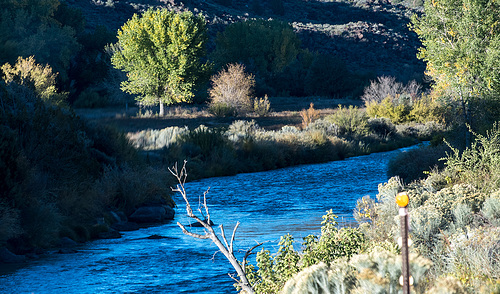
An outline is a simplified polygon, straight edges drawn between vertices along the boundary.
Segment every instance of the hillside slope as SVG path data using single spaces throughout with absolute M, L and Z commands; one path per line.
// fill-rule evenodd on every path
M 386 75 L 394 76 L 403 82 L 413 79 L 421 80 L 425 68 L 424 64 L 415 57 L 420 43 L 416 35 L 408 30 L 409 16 L 418 12 L 401 5 L 393 5 L 387 0 L 358 0 L 358 2 L 314 0 L 283 0 L 283 10 L 272 9 L 272 0 L 260 2 L 236 0 L 231 1 L 217 0 L 141 0 L 129 1 L 107 0 L 66 0 L 70 6 L 81 8 L 87 20 L 87 28 L 91 29 L 98 25 L 104 25 L 114 32 L 135 13 L 139 13 L 150 7 L 164 7 L 171 10 L 181 11 L 187 9 L 195 13 L 200 13 L 206 18 L 212 37 L 230 23 L 250 18 L 279 19 L 290 23 L 301 38 L 303 47 L 316 51 L 336 55 L 342 58 L 352 71 L 361 72 L 375 76 Z

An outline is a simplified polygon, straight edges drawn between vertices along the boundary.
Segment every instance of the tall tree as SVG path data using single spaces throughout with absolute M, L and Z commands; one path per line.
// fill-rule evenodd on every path
M 257 19 L 241 22 L 237 22 L 227 26 L 224 32 L 218 34 L 216 41 L 216 49 L 214 53 L 214 58 L 220 67 L 224 66 L 229 63 L 242 63 L 251 71 L 262 78 L 268 79 L 275 74 L 280 73 L 295 60 L 300 52 L 300 40 L 289 24 L 275 20 L 268 20 Z
M 413 16 L 411 28 L 419 35 L 423 45 L 417 56 L 427 62 L 427 74 L 433 78 L 435 83 L 434 88 L 438 93 L 450 96 L 459 101 L 462 107 L 465 122 L 470 124 L 472 119 L 470 111 L 470 103 L 476 99 L 499 97 L 500 93 L 500 2 L 493 0 L 426 0 L 424 6 L 425 10 L 423 16 Z M 467 131 L 466 144 L 470 144 L 470 136 Z
M 177 13 L 163 9 L 154 10 L 149 8 L 141 17 L 136 14 L 118 30 L 118 45 L 112 57 L 112 64 L 117 68 L 127 72 L 128 80 L 121 83 L 122 90 L 131 94 L 140 94 L 136 99 L 146 105 L 160 105 L 160 117 L 164 114 L 163 104 L 168 105 L 183 102 L 190 102 L 194 96 L 193 91 L 198 82 L 207 75 L 210 67 L 208 63 L 202 64 L 201 59 L 205 54 L 205 45 L 207 38 L 207 32 L 204 19 L 201 15 L 195 16 L 190 12 Z

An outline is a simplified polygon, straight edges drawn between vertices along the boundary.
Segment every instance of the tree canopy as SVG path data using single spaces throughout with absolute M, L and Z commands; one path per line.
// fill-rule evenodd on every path
M 419 50 L 418 57 L 427 62 L 427 74 L 432 77 L 435 83 L 433 87 L 437 95 L 450 97 L 459 103 L 463 116 L 465 124 L 472 125 L 474 121 L 473 117 L 478 115 L 471 110 L 475 107 L 470 104 L 478 104 L 484 101 L 498 101 L 500 97 L 500 2 L 493 0 L 426 0 L 424 6 L 424 15 L 413 17 L 411 27 L 419 36 L 424 46 Z M 470 134 L 466 126 L 465 131 L 465 144 L 469 145 L 471 141 Z
M 300 51 L 300 41 L 290 25 L 286 23 L 274 20 L 269 20 L 256 19 L 243 22 L 238 22 L 227 26 L 224 32 L 217 36 L 216 45 L 217 47 L 214 53 L 215 58 L 221 67 L 228 63 L 244 63 L 250 70 L 255 71 L 264 76 L 268 76 L 273 73 L 281 72 L 284 68 L 295 60 Z
M 493 94 L 497 96 L 500 92 L 500 2 L 493 0 L 427 0 L 424 6 L 426 11 L 421 17 L 415 16 L 412 20 L 412 28 L 419 36 L 423 44 L 419 51 L 418 57 L 427 62 L 427 73 L 435 80 L 435 89 L 445 93 L 466 98 L 483 96 Z
M 0 14 L 0 64 L 7 62 L 14 63 L 19 55 L 26 58 L 33 55 L 40 62 L 49 64 L 55 71 L 59 73 L 59 77 L 63 80 L 67 80 L 67 71 L 70 66 L 71 59 L 80 48 L 80 46 L 77 41 L 75 28 L 68 24 L 60 22 L 57 17 L 61 15 L 63 10 L 65 15 L 71 15 L 74 25 L 83 26 L 83 20 L 77 17 L 78 13 L 69 10 L 67 5 L 63 5 L 57 0 L 45 0 L 41 1 L 33 0 L 0 0 L 0 7 L 2 7 Z
M 207 32 L 204 19 L 201 15 L 195 16 L 190 12 L 177 13 L 163 9 L 149 9 L 140 16 L 136 14 L 118 30 L 118 40 L 117 47 L 112 57 L 112 62 L 115 67 L 127 72 L 127 80 L 121 83 L 122 90 L 131 94 L 140 94 L 136 99 L 142 103 L 148 105 L 160 104 L 160 115 L 163 115 L 163 103 L 168 105 L 181 102 L 190 102 L 194 96 L 193 91 L 198 84 L 206 75 L 209 69 L 209 64 L 200 62 L 205 53 L 205 45 L 207 38 Z

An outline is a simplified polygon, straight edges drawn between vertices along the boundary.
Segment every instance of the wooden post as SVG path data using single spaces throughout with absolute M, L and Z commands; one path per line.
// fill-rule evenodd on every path
M 401 236 L 402 242 L 401 246 L 402 262 L 402 276 L 403 284 L 402 282 L 403 290 L 403 294 L 410 294 L 410 284 L 409 261 L 408 241 L 409 219 L 409 215 L 407 206 L 409 202 L 408 194 L 401 192 L 396 197 L 396 201 L 399 207 L 399 211 L 401 227 Z

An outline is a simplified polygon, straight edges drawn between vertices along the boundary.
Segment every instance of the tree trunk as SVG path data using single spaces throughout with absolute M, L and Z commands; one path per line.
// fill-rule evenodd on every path
M 159 116 L 162 117 L 164 116 L 164 103 L 160 101 L 159 103 L 160 107 L 160 109 Z

